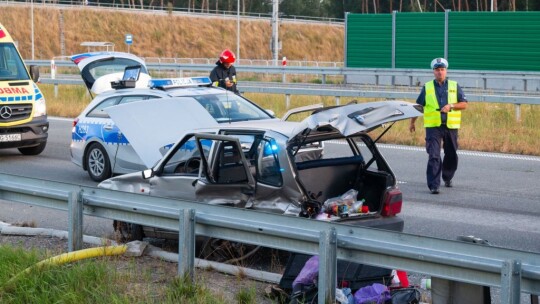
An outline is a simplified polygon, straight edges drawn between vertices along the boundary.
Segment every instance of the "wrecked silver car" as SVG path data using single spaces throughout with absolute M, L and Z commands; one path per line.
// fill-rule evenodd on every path
M 301 122 L 290 122 L 269 120 L 226 123 L 207 123 L 213 118 L 205 111 L 196 111 L 197 115 L 210 116 L 195 120 L 184 107 L 202 107 L 196 101 L 177 103 L 172 98 L 150 101 L 143 101 L 106 108 L 111 117 L 122 129 L 141 158 L 152 169 L 111 178 L 99 184 L 99 187 L 148 195 L 198 201 L 202 203 L 223 205 L 379 228 L 399 231 L 403 231 L 403 220 L 395 215 L 400 213 L 402 205 L 402 194 L 396 185 L 396 177 L 379 151 L 369 132 L 382 126 L 421 115 L 421 109 L 412 103 L 401 101 L 389 101 L 354 104 L 317 110 Z M 156 228 L 123 223 L 122 234 L 128 239 L 147 237 L 164 237 L 167 233 Z M 149 109 L 166 109 L 165 116 L 175 115 L 174 126 L 169 126 L 170 121 L 155 113 L 151 115 L 140 115 Z M 171 142 L 173 136 L 179 140 L 162 156 L 165 147 Z M 175 135 L 169 131 L 164 135 L 162 130 L 179 130 Z M 168 123 L 168 128 L 163 128 L 164 120 Z M 351 193 L 352 197 L 346 198 L 342 195 Z

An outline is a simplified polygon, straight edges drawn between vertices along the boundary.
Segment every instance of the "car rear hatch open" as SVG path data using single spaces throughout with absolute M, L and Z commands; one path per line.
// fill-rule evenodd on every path
M 296 167 L 294 177 L 304 195 L 305 212 L 310 216 L 316 215 L 319 208 L 323 209 L 332 201 L 351 190 L 357 191 L 357 195 L 353 198 L 355 202 L 363 200 L 369 210 L 368 215 L 390 217 L 401 211 L 401 192 L 395 187 L 396 181 L 394 174 L 376 147 L 375 143 L 367 133 L 385 124 L 420 116 L 422 109 L 411 103 L 400 101 L 387 101 L 361 104 L 354 104 L 320 110 L 303 120 L 293 131 L 287 145 Z M 350 209 L 344 213 L 333 212 L 328 214 L 348 217 L 351 213 Z M 347 218 L 339 219 L 332 217 L 332 221 L 347 221 Z M 372 225 L 378 225 L 375 221 Z
M 325 108 L 315 112 L 300 123 L 293 131 L 289 142 L 294 142 L 300 140 L 308 134 L 313 134 L 317 132 L 324 132 L 335 131 L 340 133 L 345 137 L 364 132 L 365 133 L 369 132 L 385 124 L 416 117 L 422 115 L 422 109 L 419 105 L 403 101 L 380 101 L 375 102 L 356 104 L 351 104 L 337 107 Z
M 78 67 L 81 72 L 81 76 L 85 84 L 90 91 L 97 94 L 113 89 L 110 82 L 122 80 L 123 75 L 126 67 L 141 66 L 139 79 L 136 82 L 135 87 L 140 88 L 146 88 L 151 77 L 143 60 L 135 55 L 119 52 L 91 52 L 74 55 L 70 58 Z

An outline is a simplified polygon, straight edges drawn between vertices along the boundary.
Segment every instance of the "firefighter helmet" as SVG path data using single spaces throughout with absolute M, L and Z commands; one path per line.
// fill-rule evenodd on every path
M 221 63 L 234 63 L 236 58 L 234 53 L 228 49 L 225 49 L 220 55 L 219 59 Z

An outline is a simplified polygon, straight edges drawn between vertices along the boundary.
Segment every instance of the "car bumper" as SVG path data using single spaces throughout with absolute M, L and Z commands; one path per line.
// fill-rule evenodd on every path
M 402 232 L 404 228 L 404 220 L 398 216 L 386 217 L 376 216 L 378 217 L 355 219 L 351 218 L 349 219 L 345 219 L 341 221 L 336 221 L 337 223 L 350 225 L 357 226 L 380 229 L 392 231 Z
M 46 116 L 42 117 L 44 118 L 37 119 L 25 124 L 7 127 L 0 127 L 0 135 L 4 135 L 21 134 L 21 140 L 13 141 L 8 141 L 0 142 L 0 149 L 9 148 L 15 148 L 30 147 L 38 145 L 41 143 L 46 142 L 48 137 L 49 123 Z

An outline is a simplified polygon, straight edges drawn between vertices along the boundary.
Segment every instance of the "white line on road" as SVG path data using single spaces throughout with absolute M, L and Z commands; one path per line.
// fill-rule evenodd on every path
M 540 157 L 534 156 L 528 156 L 512 154 L 495 153 L 489 152 L 467 151 L 458 151 L 458 155 L 478 156 L 483 157 L 520 160 L 535 161 L 540 162 Z M 376 144 L 381 149 L 391 149 L 398 150 L 415 151 L 424 152 L 425 148 L 421 147 L 386 144 Z M 337 140 L 333 141 L 328 141 L 334 144 L 346 144 L 346 142 L 341 140 Z

